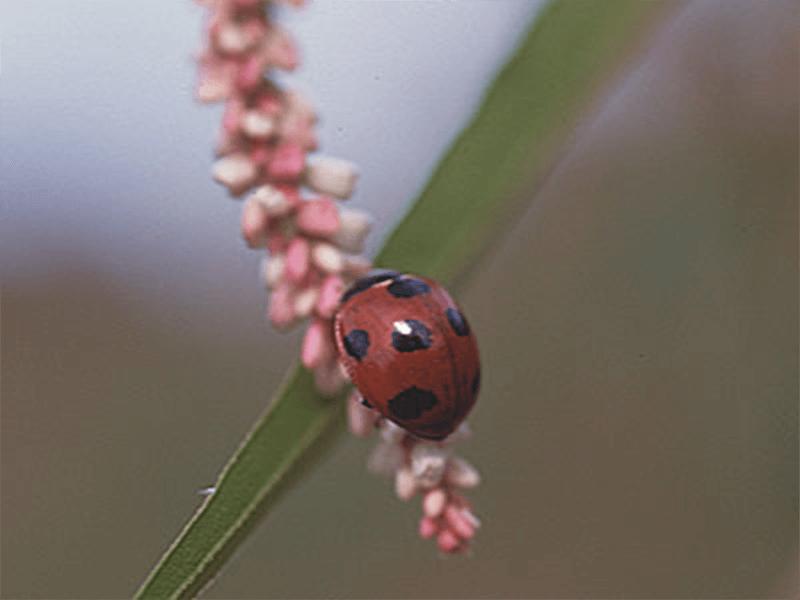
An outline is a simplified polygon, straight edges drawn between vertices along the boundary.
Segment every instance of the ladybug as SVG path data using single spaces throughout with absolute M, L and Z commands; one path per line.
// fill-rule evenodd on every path
M 476 340 L 461 309 L 441 285 L 429 279 L 392 271 L 382 271 L 357 280 L 342 296 L 334 321 L 335 338 L 340 359 L 350 377 L 363 396 L 363 403 L 421 439 L 442 440 L 455 430 L 474 406 L 480 386 L 480 365 Z

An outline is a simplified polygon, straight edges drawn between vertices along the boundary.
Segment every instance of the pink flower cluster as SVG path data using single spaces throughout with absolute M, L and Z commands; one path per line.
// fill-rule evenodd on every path
M 318 149 L 314 127 L 318 118 L 312 105 L 297 92 L 282 90 L 265 75 L 271 69 L 291 70 L 299 66 L 298 52 L 288 33 L 268 18 L 264 0 L 205 0 L 208 9 L 206 46 L 198 55 L 199 73 L 196 95 L 201 102 L 226 102 L 217 148 L 219 159 L 214 166 L 214 177 L 237 198 L 253 190 L 245 202 L 242 217 L 242 234 L 250 247 L 268 249 L 261 274 L 271 291 L 269 318 L 276 327 L 289 328 L 307 317 L 312 319 L 303 343 L 302 363 L 315 373 L 317 387 L 324 393 L 335 393 L 347 379 L 338 366 L 332 331 L 332 317 L 346 283 L 369 272 L 371 263 L 359 255 L 371 225 L 368 214 L 353 210 L 341 210 L 334 198 L 344 200 L 352 196 L 358 172 L 350 162 L 326 157 L 309 160 L 307 154 Z
M 418 493 L 422 496 L 423 515 L 419 525 L 419 534 L 424 539 L 436 538 L 439 550 L 445 554 L 468 554 L 471 541 L 480 525 L 472 510 L 472 506 L 459 490 L 477 486 L 481 479 L 477 470 L 465 460 L 452 454 L 450 450 L 450 443 L 471 437 L 465 424 L 443 442 L 433 442 L 421 440 L 382 416 L 375 410 L 364 405 L 362 396 L 355 390 L 348 399 L 348 420 L 352 434 L 364 438 L 376 429 L 380 430 L 381 442 L 370 459 L 370 469 L 378 473 L 393 476 L 395 480 L 395 492 L 400 499 L 408 501 Z
M 273 69 L 292 70 L 299 65 L 298 51 L 287 32 L 268 19 L 265 0 L 197 0 L 209 9 L 206 26 L 207 44 L 198 57 L 199 75 L 196 93 L 201 103 L 226 102 L 217 148 L 219 159 L 214 166 L 214 177 L 236 198 L 251 192 L 244 204 L 241 223 L 242 234 L 250 247 L 267 249 L 261 275 L 271 294 L 269 317 L 275 326 L 284 330 L 310 317 L 301 352 L 302 364 L 314 372 L 317 388 L 328 395 L 337 392 L 348 377 L 339 365 L 331 321 L 347 283 L 370 272 L 372 263 L 360 255 L 372 222 L 365 213 L 340 208 L 338 201 L 352 196 L 357 176 L 355 167 L 346 161 L 330 158 L 307 159 L 319 146 L 313 129 L 318 117 L 312 105 L 298 93 L 281 89 L 264 74 Z M 405 501 L 421 493 L 423 512 L 418 531 L 424 539 L 436 538 L 440 551 L 446 554 L 466 554 L 479 525 L 470 504 L 458 491 L 479 484 L 479 473 L 468 463 L 450 453 L 449 442 L 468 436 L 465 425 L 441 444 L 421 440 L 362 404 L 360 395 L 354 391 L 348 402 L 350 428 L 356 436 L 365 436 L 377 428 L 383 440 L 371 459 L 371 469 L 394 476 L 397 495 Z M 291 4 L 301 4 L 303 0 L 287 0 Z

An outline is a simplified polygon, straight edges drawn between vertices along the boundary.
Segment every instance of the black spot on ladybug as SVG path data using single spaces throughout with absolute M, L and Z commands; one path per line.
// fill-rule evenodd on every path
M 371 409 L 374 408 L 372 404 L 369 403 L 366 399 L 362 397 L 361 402 L 362 405 L 366 407 Z
M 387 286 L 387 291 L 396 298 L 412 298 L 419 295 L 427 294 L 431 292 L 430 286 L 426 283 L 418 279 L 410 278 L 404 278 L 402 279 L 397 279 Z
M 427 390 L 423 390 L 414 386 L 405 390 L 389 400 L 388 405 L 389 410 L 394 417 L 404 420 L 414 420 L 420 417 L 424 412 L 429 410 L 438 404 L 438 400 L 436 396 L 433 392 Z
M 399 352 L 410 352 L 427 349 L 431 346 L 431 331 L 424 324 L 417 320 L 410 319 L 408 320 L 394 322 L 394 329 L 392 333 L 392 346 Z
M 457 309 L 452 307 L 447 309 L 446 314 L 450 325 L 458 336 L 466 336 L 470 334 L 470 329 L 461 312 Z
M 366 355 L 370 344 L 369 336 L 367 331 L 359 329 L 354 329 L 343 338 L 343 342 L 345 349 L 349 355 L 359 361 Z
M 390 279 L 397 279 L 402 275 L 395 271 L 386 270 L 376 274 L 364 277 L 355 281 L 341 297 L 341 302 L 345 302 L 357 294 L 365 291 L 377 284 Z
M 472 391 L 473 397 L 476 396 L 480 388 L 480 371 L 479 369 L 476 373 L 472 383 L 471 389 Z

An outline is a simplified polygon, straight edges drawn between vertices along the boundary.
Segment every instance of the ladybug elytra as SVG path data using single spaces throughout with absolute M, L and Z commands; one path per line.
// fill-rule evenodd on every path
M 429 279 L 392 271 L 383 271 L 357 280 L 343 295 L 334 322 L 335 337 L 340 359 L 352 380 L 361 393 L 366 404 L 418 437 L 433 440 L 441 440 L 454 431 L 473 407 L 480 387 L 480 366 L 476 340 L 460 308 L 441 285 Z

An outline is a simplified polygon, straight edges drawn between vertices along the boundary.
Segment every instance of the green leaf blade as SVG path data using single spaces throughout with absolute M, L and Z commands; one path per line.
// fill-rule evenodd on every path
M 265 414 L 244 441 L 220 475 L 215 491 L 203 504 L 136 594 L 136 598 L 193 598 L 205 587 L 266 513 L 331 445 L 344 426 L 344 400 L 347 390 L 330 399 L 322 398 L 314 387 L 313 378 L 308 371 L 298 366 Z

